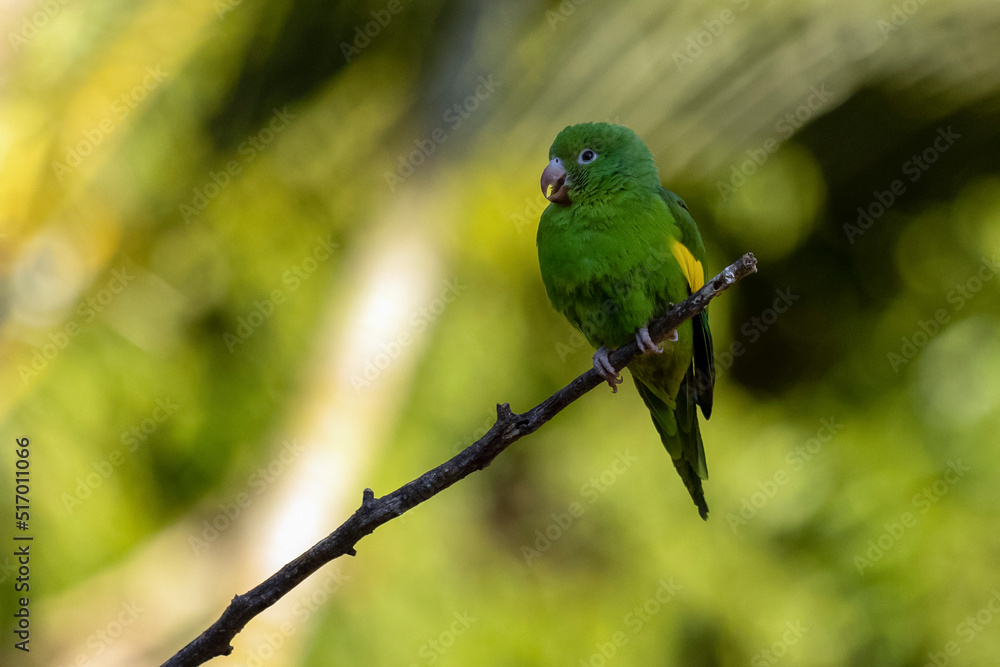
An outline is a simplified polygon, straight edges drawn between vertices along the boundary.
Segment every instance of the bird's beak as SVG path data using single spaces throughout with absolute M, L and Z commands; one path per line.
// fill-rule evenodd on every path
M 551 202 L 564 205 L 570 204 L 570 199 L 568 194 L 567 173 L 559 158 L 553 158 L 544 170 L 541 177 L 541 188 L 544 196 Z

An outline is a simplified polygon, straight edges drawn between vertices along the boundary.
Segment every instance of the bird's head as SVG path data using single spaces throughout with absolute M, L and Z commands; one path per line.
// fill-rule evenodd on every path
M 550 160 L 541 176 L 541 188 L 544 196 L 551 202 L 562 205 L 599 201 L 616 192 L 626 190 L 633 186 L 656 188 L 659 184 L 659 177 L 650 151 L 633 131 L 623 126 L 606 123 L 584 123 L 567 127 L 558 134 L 549 151 Z

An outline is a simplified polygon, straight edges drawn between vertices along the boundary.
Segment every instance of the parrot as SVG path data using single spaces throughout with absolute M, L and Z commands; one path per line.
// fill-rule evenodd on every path
M 641 352 L 628 366 L 639 394 L 650 413 L 655 428 L 702 519 L 707 520 L 709 511 L 701 482 L 709 477 L 697 413 L 699 407 L 705 419 L 711 416 L 715 376 L 712 339 L 706 310 L 678 326 L 659 346 L 651 340 L 646 325 L 704 285 L 705 248 L 701 234 L 682 198 L 662 186 L 652 153 L 634 130 L 612 123 L 581 123 L 564 128 L 553 141 L 541 179 L 541 189 L 548 203 L 541 214 L 536 239 L 541 278 L 550 303 L 594 346 L 593 367 L 615 392 L 622 380 L 608 360 L 609 352 L 635 339 Z

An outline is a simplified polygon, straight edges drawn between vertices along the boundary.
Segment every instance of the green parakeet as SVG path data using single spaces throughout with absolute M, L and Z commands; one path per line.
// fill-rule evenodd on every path
M 658 347 L 650 339 L 646 325 L 704 285 L 704 250 L 702 237 L 683 200 L 661 186 L 652 153 L 630 128 L 605 123 L 586 123 L 567 127 L 557 136 L 549 151 L 550 160 L 541 177 L 542 192 L 550 202 L 542 214 L 536 238 L 541 274 L 550 302 L 598 349 L 594 356 L 594 367 L 614 390 L 622 381 L 608 361 L 608 352 L 636 338 L 642 352 L 628 367 L 662 441 L 703 519 L 709 515 L 701 483 L 709 476 L 695 406 L 699 406 L 706 419 L 710 416 L 715 376 L 712 343 L 707 311 L 684 323 Z

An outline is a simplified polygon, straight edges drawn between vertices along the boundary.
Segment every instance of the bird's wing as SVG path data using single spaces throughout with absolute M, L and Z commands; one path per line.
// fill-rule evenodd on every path
M 668 206 L 676 222 L 680 235 L 680 239 L 675 240 L 671 250 L 687 280 L 690 292 L 698 291 L 705 281 L 703 263 L 705 256 L 704 244 L 700 233 L 686 205 L 678 195 L 662 187 L 659 193 Z M 710 417 L 712 408 L 715 374 L 713 345 L 706 309 L 693 318 L 694 343 L 693 372 L 690 376 L 696 402 L 700 407 L 706 419 Z M 686 376 L 685 385 L 689 381 Z

